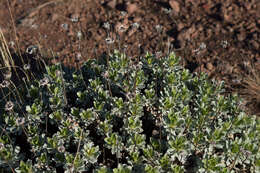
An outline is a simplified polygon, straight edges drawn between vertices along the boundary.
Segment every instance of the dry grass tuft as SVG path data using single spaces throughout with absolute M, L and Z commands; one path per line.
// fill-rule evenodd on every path
M 11 72 L 11 65 L 14 66 L 14 62 L 11 55 L 7 44 L 2 31 L 0 27 L 0 44 L 1 60 L 0 58 L 1 65 L 1 69 L 7 68 L 8 71 Z
M 248 67 L 249 74 L 244 75 L 244 78 L 242 82 L 242 86 L 244 87 L 240 92 L 243 97 L 247 100 L 247 104 L 246 105 L 250 111 L 251 114 L 256 114 L 254 115 L 260 116 L 260 73 L 259 69 L 256 68 L 253 63 L 250 63 Z

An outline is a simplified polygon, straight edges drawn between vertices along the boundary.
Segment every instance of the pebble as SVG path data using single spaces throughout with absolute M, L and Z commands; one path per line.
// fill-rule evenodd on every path
M 171 8 L 177 13 L 181 12 L 180 11 L 180 6 L 179 2 L 178 2 L 175 0 L 170 0 L 169 5 L 170 3 Z
M 208 62 L 206 66 L 208 70 L 213 70 L 214 67 L 212 63 L 209 62 L 209 64 Z
M 131 14 L 137 11 L 138 9 L 137 4 L 133 3 L 128 3 L 127 6 L 127 11 L 130 15 Z

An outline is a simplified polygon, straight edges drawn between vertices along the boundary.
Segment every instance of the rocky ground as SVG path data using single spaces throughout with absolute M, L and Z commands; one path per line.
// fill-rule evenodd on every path
M 183 65 L 192 72 L 206 71 L 212 79 L 225 80 L 227 91 L 236 92 L 246 99 L 244 107 L 251 113 L 260 115 L 260 78 L 259 73 L 252 77 L 253 72 L 260 72 L 260 35 L 259 31 L 260 23 L 260 1 L 256 0 L 247 1 L 243 0 L 134 0 L 42 0 L 33 1 L 28 0 L 1 0 L 0 5 L 0 26 L 11 49 L 20 50 L 22 55 L 26 55 L 26 49 L 32 45 L 39 46 L 41 57 L 56 57 L 50 62 L 55 63 L 60 61 L 69 66 L 77 66 L 89 58 L 94 58 L 108 53 L 114 48 L 125 51 L 128 56 L 133 57 L 142 56 L 148 51 L 161 56 L 165 55 L 172 51 L 182 57 Z M 109 40 L 115 43 L 108 45 Z

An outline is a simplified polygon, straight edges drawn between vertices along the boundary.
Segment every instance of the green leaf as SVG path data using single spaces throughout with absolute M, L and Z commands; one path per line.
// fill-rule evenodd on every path
M 28 106 L 28 104 L 26 107 L 26 111 L 31 114 L 36 115 L 37 115 L 41 112 L 41 108 L 39 104 L 38 106 L 34 103 L 33 102 L 32 106 Z
M 235 142 L 232 144 L 231 151 L 232 153 L 237 154 L 240 150 L 240 146 Z
M 134 134 L 134 136 L 132 138 L 133 141 L 136 146 L 142 148 L 144 146 L 145 142 L 145 135 L 141 134 Z
M 159 150 L 160 148 L 160 144 L 159 140 L 156 139 L 152 137 L 150 139 L 151 144 L 155 150 Z
M 95 119 L 95 118 L 93 114 L 91 109 L 89 109 L 81 111 L 79 115 L 80 115 L 80 117 L 84 120 L 94 121 Z
M 108 134 L 111 132 L 112 132 L 112 128 L 113 126 L 108 122 L 110 121 L 106 120 L 102 122 L 100 122 L 99 126 L 103 134 L 103 135 Z
M 216 141 L 220 140 L 222 136 L 222 129 L 218 128 L 219 129 L 215 129 L 214 133 L 213 131 L 213 136 Z
M 31 162 L 27 161 L 26 164 L 24 161 L 20 161 L 20 167 L 15 170 L 19 173 L 34 173 L 33 167 Z
M 80 112 L 79 108 L 77 108 L 73 107 L 72 109 L 71 107 L 71 115 L 76 116 L 74 117 L 79 117 Z
M 116 133 L 110 133 L 112 134 L 108 134 L 108 136 L 104 139 L 107 144 L 109 149 L 111 149 L 111 153 L 113 154 L 117 154 L 118 158 L 120 153 L 120 152 L 122 149 L 121 137 Z
M 184 173 L 184 171 L 185 173 L 184 168 L 180 167 L 182 166 L 176 165 L 171 165 L 171 169 L 173 173 Z
M 134 151 L 136 152 L 130 152 L 130 155 L 133 162 L 133 163 L 137 164 L 136 163 L 140 162 L 140 155 L 139 151 Z
M 184 136 L 180 136 L 176 137 L 177 138 L 171 140 L 168 142 L 171 148 L 172 148 L 177 151 L 181 151 L 185 149 L 186 144 L 186 140 Z
M 121 109 L 124 107 L 124 103 L 122 98 L 121 97 L 117 99 L 116 100 L 115 102 L 118 108 Z
M 113 169 L 113 173 L 131 173 L 132 168 L 129 166 L 124 165 L 120 164 L 119 163 L 118 167 Z
M 163 154 L 165 155 L 160 159 L 160 164 L 163 169 L 168 169 L 169 168 L 171 164 L 170 158 L 167 154 Z
M 66 162 L 72 164 L 73 164 L 75 156 L 73 154 L 67 153 L 65 155 Z
M 54 119 L 58 121 L 61 121 L 62 119 L 62 111 L 60 110 L 58 110 L 56 111 L 51 114 L 50 113 L 50 118 Z
M 171 52 L 168 58 L 168 63 L 170 67 L 172 67 L 176 65 L 179 61 L 179 60 L 174 52 Z
M 96 163 L 98 158 L 100 154 L 99 148 L 98 146 L 94 147 L 93 145 L 95 145 L 91 142 L 90 142 L 84 145 L 84 154 L 86 158 L 86 161 L 92 164 Z
M 158 167 L 155 167 L 147 164 L 145 167 L 145 172 L 148 173 L 160 173 L 160 171 Z
M 109 172 L 108 169 L 104 166 L 100 168 L 97 168 L 99 169 L 95 172 L 100 173 L 108 173 Z
M 149 160 L 153 158 L 154 156 L 154 152 L 153 148 L 149 145 L 146 147 L 142 148 L 144 154 L 147 160 L 148 159 Z

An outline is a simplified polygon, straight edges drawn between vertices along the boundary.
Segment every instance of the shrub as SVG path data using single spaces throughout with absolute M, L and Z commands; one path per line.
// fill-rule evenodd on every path
M 46 67 L 47 72 L 40 81 L 32 81 L 23 94 L 25 102 L 20 109 L 12 98 L 6 103 L 6 110 L 1 112 L 0 163 L 1 169 L 7 172 L 110 172 L 120 173 L 135 172 L 229 172 L 255 172 L 260 171 L 260 153 L 259 149 L 260 137 L 260 121 L 254 116 L 247 116 L 239 108 L 239 101 L 237 96 L 223 96 L 223 83 L 218 84 L 214 81 L 208 81 L 206 75 L 194 76 L 178 64 L 180 59 L 172 53 L 167 57 L 159 59 L 149 54 L 142 58 L 133 60 L 116 51 L 113 55 L 104 58 L 87 60 L 79 70 L 71 70 L 64 71 L 61 64 Z

